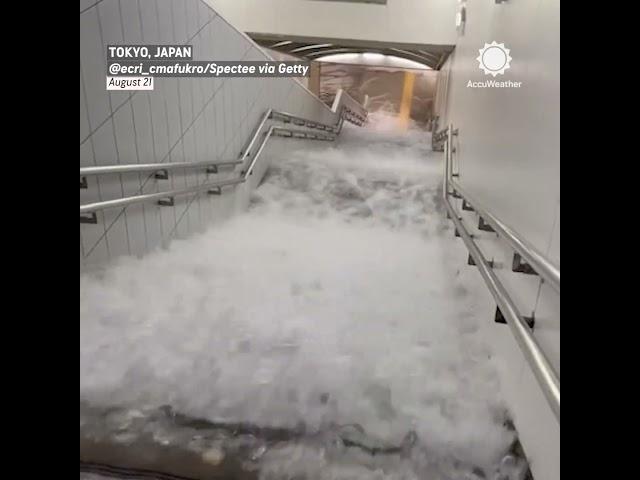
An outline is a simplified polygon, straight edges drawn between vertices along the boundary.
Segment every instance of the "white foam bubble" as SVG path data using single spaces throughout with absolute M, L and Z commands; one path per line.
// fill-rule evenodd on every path
M 396 444 L 412 429 L 431 455 L 455 457 L 487 469 L 499 461 L 513 437 L 496 413 L 502 411 L 498 382 L 480 326 L 491 320 L 476 311 L 482 303 L 476 278 L 469 281 L 463 246 L 457 246 L 438 203 L 441 174 L 440 156 L 430 153 L 428 135 L 413 131 L 406 135 L 347 129 L 335 148 L 300 150 L 274 163 L 263 185 L 254 193 L 251 210 L 194 238 L 174 242 L 169 249 L 138 259 L 121 259 L 99 276 L 81 276 L 81 398 L 93 403 L 150 406 L 169 404 L 185 414 L 208 418 L 291 426 L 301 421 L 318 430 L 329 423 L 360 423 L 371 436 Z

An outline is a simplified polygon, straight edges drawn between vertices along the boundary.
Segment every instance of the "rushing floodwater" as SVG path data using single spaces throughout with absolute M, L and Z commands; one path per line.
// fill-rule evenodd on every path
M 376 131 L 375 123 L 369 130 L 346 129 L 336 146 L 317 145 L 274 162 L 263 183 L 254 193 L 249 211 L 195 238 L 174 242 L 169 250 L 156 252 L 140 260 L 122 259 L 99 276 L 81 276 L 80 392 L 83 408 L 121 405 L 136 419 L 165 404 L 181 414 L 220 422 L 247 422 L 255 425 L 297 428 L 303 423 L 307 432 L 335 431 L 349 424 L 361 444 L 399 445 L 413 437 L 415 444 L 409 455 L 372 456 L 343 446 L 337 452 L 325 443 L 285 442 L 260 449 L 259 462 L 262 478 L 393 478 L 466 479 L 520 478 L 522 466 L 505 455 L 515 435 L 507 428 L 496 374 L 480 326 L 487 316 L 476 315 L 478 279 L 469 275 L 464 250 L 460 250 L 440 206 L 441 155 L 431 154 L 427 134 L 415 132 L 405 135 Z M 165 429 L 165 442 L 180 441 Z M 81 425 L 92 421 L 81 409 Z M 306 143 L 291 143 L 293 149 Z

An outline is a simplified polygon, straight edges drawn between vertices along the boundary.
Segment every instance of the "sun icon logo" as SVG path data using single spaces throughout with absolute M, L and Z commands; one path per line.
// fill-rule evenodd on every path
M 499 74 L 504 74 L 506 69 L 510 68 L 510 62 L 513 58 L 509 55 L 510 50 L 506 48 L 504 44 L 493 41 L 491 44 L 485 43 L 484 47 L 478 50 L 480 54 L 476 59 L 479 63 L 479 68 L 484 71 L 485 75 L 491 74 L 494 77 Z

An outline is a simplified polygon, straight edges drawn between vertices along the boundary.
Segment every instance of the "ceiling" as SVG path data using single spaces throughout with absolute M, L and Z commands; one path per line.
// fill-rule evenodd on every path
M 346 39 L 330 39 L 313 37 L 290 36 L 247 32 L 250 37 L 261 46 L 286 54 L 295 56 L 310 61 L 319 59 L 325 56 L 346 53 L 378 53 L 408 59 L 422 64 L 435 70 L 439 70 L 453 49 L 453 45 L 408 44 Z

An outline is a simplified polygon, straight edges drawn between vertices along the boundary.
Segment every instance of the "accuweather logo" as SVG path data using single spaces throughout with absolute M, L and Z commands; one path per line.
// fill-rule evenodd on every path
M 509 55 L 510 51 L 503 43 L 498 44 L 498 43 L 494 41 L 490 44 L 485 43 L 484 47 L 478 50 L 480 54 L 476 59 L 479 63 L 479 68 L 484 71 L 485 75 L 497 76 L 498 74 L 503 75 L 508 68 L 509 70 L 512 57 Z
M 504 43 L 498 43 L 494 40 L 491 44 L 485 43 L 483 48 L 479 49 L 479 55 L 476 59 L 479 64 L 479 69 L 483 71 L 485 75 L 491 75 L 495 78 L 498 75 L 504 75 L 506 70 L 511 68 L 510 62 L 512 61 L 509 50 Z M 467 88 L 520 88 L 523 83 L 510 80 L 502 81 L 493 80 L 481 81 L 476 81 L 468 80 Z

